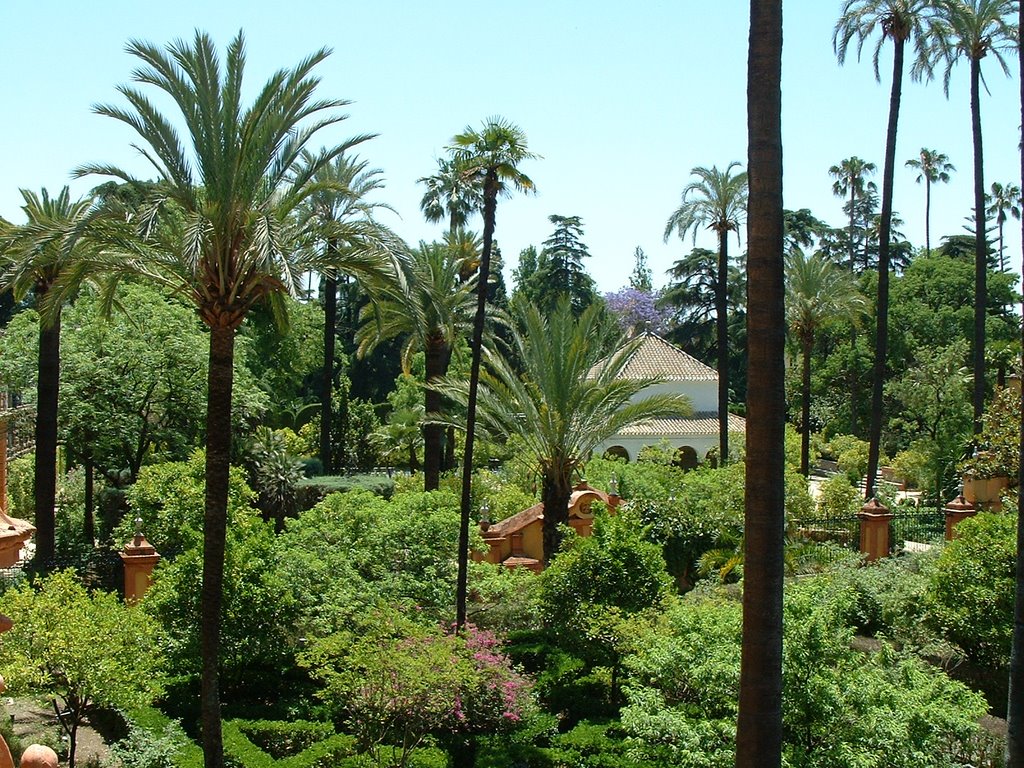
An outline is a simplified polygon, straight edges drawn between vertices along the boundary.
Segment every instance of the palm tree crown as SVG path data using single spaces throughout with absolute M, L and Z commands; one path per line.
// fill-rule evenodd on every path
M 479 179 L 464 175 L 452 160 L 443 158 L 438 160 L 438 171 L 433 175 L 418 179 L 418 183 L 424 184 L 426 188 L 420 206 L 426 220 L 433 223 L 440 222 L 447 216 L 449 223 L 449 234 L 454 237 L 458 229 L 466 225 L 470 216 L 482 207 L 482 190 Z
M 383 340 L 405 335 L 402 351 L 403 370 L 407 373 L 411 370 L 413 353 L 423 351 L 425 359 L 425 377 L 427 385 L 447 373 L 454 345 L 458 339 L 467 335 L 472 323 L 476 285 L 473 280 L 463 281 L 460 275 L 463 262 L 459 254 L 440 244 L 422 244 L 411 253 L 409 272 L 404 286 L 396 285 L 381 295 L 374 305 L 366 305 L 361 312 L 362 324 L 357 333 L 359 355 L 367 353 Z M 440 423 L 433 421 L 423 424 L 424 448 L 424 491 L 438 489 L 443 451 Z M 436 391 L 428 388 L 424 397 L 424 413 L 433 418 L 442 411 L 441 397 Z
M 935 150 L 922 148 L 917 158 L 912 158 L 906 161 L 905 166 L 918 170 L 917 183 L 924 181 L 926 198 L 925 226 L 926 230 L 926 254 L 930 254 L 930 204 L 931 184 L 936 183 L 948 183 L 955 168 L 949 161 L 948 156 Z
M 37 528 L 35 567 L 43 571 L 52 568 L 55 554 L 55 513 L 61 318 L 62 307 L 87 273 L 83 266 L 94 258 L 93 241 L 70 235 L 90 219 L 92 202 L 86 198 L 72 203 L 68 188 L 64 187 L 56 197 L 51 197 L 45 188 L 39 193 L 21 189 L 27 223 L 16 227 L 5 227 L 0 243 L 0 292 L 10 291 L 17 302 L 31 292 L 40 315 L 36 392 L 34 491 L 35 524 Z
M 866 308 L 866 302 L 859 290 L 854 275 L 819 255 L 808 257 L 798 248 L 786 254 L 785 270 L 786 310 L 787 323 L 800 346 L 802 366 L 801 472 L 806 475 L 809 467 L 810 405 L 810 363 L 816 334 L 831 319 L 844 316 L 854 316 Z
M 914 39 L 919 58 L 927 55 L 925 42 L 928 14 L 932 4 L 930 0 L 845 0 L 833 34 L 833 43 L 839 63 L 844 63 L 850 45 L 855 39 L 858 60 L 868 39 L 874 38 L 876 30 L 881 32 L 875 41 L 872 53 L 872 62 L 876 80 L 880 80 L 879 61 L 882 48 L 887 39 L 900 43 Z M 916 68 L 911 73 L 916 78 L 924 74 Z
M 999 257 L 1000 271 L 1006 271 L 1003 230 L 1005 222 L 1011 217 L 1017 220 L 1021 220 L 1021 192 L 1020 187 L 1012 183 L 1003 184 L 998 182 L 993 182 L 988 200 L 989 204 L 986 209 L 986 215 L 995 218 L 999 232 Z

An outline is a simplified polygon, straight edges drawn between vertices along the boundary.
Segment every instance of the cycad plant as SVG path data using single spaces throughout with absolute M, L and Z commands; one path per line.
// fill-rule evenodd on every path
M 544 504 L 544 557 L 549 563 L 559 549 L 560 525 L 566 523 L 574 474 L 600 442 L 628 426 L 654 418 L 687 415 L 693 410 L 686 396 L 662 393 L 639 398 L 641 391 L 659 382 L 657 378 L 623 378 L 619 376 L 643 340 L 639 338 L 623 342 L 614 320 L 593 304 L 576 320 L 568 300 L 563 298 L 554 313 L 546 317 L 534 305 L 519 305 L 514 348 L 520 368 L 514 368 L 507 358 L 489 350 L 486 369 L 481 379 L 477 412 L 479 423 L 487 433 L 502 440 L 515 436 L 541 477 L 541 499 Z M 447 379 L 437 388 L 459 402 L 466 403 L 470 395 L 465 382 Z

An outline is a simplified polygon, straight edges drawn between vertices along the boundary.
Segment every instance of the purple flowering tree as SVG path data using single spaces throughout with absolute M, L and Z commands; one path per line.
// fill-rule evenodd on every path
M 627 287 L 615 292 L 606 294 L 605 299 L 608 309 L 616 318 L 623 331 L 630 337 L 646 332 L 650 332 L 662 335 L 667 331 L 672 314 L 669 309 L 657 307 L 658 296 L 652 291 L 646 291 L 631 287 Z

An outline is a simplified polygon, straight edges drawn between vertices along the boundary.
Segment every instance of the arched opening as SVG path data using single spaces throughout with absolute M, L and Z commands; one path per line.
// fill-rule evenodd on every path
M 623 447 L 619 445 L 615 445 L 606 449 L 603 455 L 603 458 L 612 459 L 622 459 L 628 463 L 630 460 L 629 452 Z
M 691 470 L 697 468 L 699 461 L 696 450 L 690 446 L 682 446 L 677 449 L 674 464 L 679 467 L 685 470 Z

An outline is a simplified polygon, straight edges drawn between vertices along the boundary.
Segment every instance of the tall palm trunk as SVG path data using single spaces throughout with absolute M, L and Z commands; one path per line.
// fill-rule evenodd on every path
M 553 469 L 546 470 L 542 483 L 542 501 L 544 506 L 543 519 L 543 548 L 545 565 L 549 564 L 560 547 L 561 541 L 559 526 L 568 522 L 568 506 L 572 492 L 570 471 L 567 467 L 564 472 Z
M 738 768 L 774 768 L 781 765 L 782 725 L 782 659 L 784 504 L 784 434 L 785 408 L 784 365 L 785 322 L 784 299 L 781 104 L 782 0 L 751 0 L 747 85 L 749 177 L 748 232 L 748 285 L 752 287 L 748 297 L 748 368 L 757 374 L 748 377 L 747 463 L 745 493 L 743 623 L 736 764 Z
M 719 233 L 718 273 L 715 292 L 716 312 L 716 326 L 718 350 L 718 411 L 719 433 L 719 462 L 722 467 L 728 463 L 728 431 L 729 375 L 727 297 L 728 259 L 728 229 L 722 229 Z
M 467 404 L 467 428 L 464 447 L 458 558 L 456 621 L 457 630 L 461 631 L 466 622 L 469 538 L 469 525 L 471 510 L 471 499 L 473 456 L 477 395 L 481 362 L 483 329 L 486 315 L 486 303 L 493 236 L 496 224 L 496 203 L 499 182 L 496 169 L 488 167 L 483 186 L 483 213 L 484 227 L 481 260 L 479 271 L 477 293 L 477 305 L 473 328 L 469 388 Z
M 801 442 L 800 473 L 806 477 L 809 473 L 810 433 L 811 368 L 811 360 L 813 348 L 813 335 L 807 334 L 801 337 L 801 432 Z
M 849 235 L 849 264 L 851 272 L 855 272 L 855 240 L 854 236 L 855 230 L 855 210 L 856 189 L 855 185 L 851 180 L 850 197 L 850 212 Z
M 1009 689 L 1007 712 L 1007 768 L 1024 768 L 1024 494 L 1018 494 L 1017 552 L 1016 556 L 1014 620 L 1010 659 Z M 1019 455 L 1018 488 L 1024 488 L 1024 428 L 1022 428 L 1018 447 Z M 1024 126 L 1024 55 L 1019 60 L 1020 74 L 1020 97 L 1021 125 Z M 1024 5 L 1018 5 L 1019 28 L 1024 28 Z M 1022 326 L 1021 336 L 1022 350 L 1021 362 L 1024 363 L 1024 326 Z M 1022 388 L 1021 399 L 1022 412 L 1024 412 L 1024 388 Z M 1020 158 L 1022 175 L 1024 173 L 1024 153 Z M 1024 238 L 1024 221 L 1022 221 L 1022 238 Z M 1022 141 L 1024 141 L 1024 130 L 1022 130 Z
M 338 283 L 336 277 L 326 276 L 324 283 L 324 326 L 323 333 L 324 355 L 324 364 L 321 385 L 321 412 L 319 446 L 320 459 L 325 474 L 331 474 L 333 470 L 331 431 L 336 339 Z
M 439 486 L 440 471 L 443 459 L 443 436 L 444 428 L 439 424 L 427 422 L 423 424 L 424 447 L 424 491 L 436 490 Z M 428 385 L 445 375 L 448 355 L 448 346 L 443 337 L 428 339 L 425 348 L 425 379 Z M 442 407 L 442 398 L 440 393 L 428 387 L 425 391 L 424 400 L 426 417 L 440 412 Z
M 973 357 L 973 398 L 974 434 L 981 432 L 985 394 L 985 328 L 987 301 L 987 245 L 985 233 L 985 203 L 982 138 L 980 108 L 980 59 L 971 58 L 971 104 L 974 159 L 975 250 L 974 340 Z
M 926 225 L 926 255 L 930 257 L 931 253 L 930 242 L 930 191 L 931 181 L 926 174 L 925 178 L 926 198 L 926 209 L 925 213 Z
M 878 277 L 876 312 L 876 334 L 869 437 L 869 451 L 866 488 L 866 499 L 873 497 L 880 456 L 880 445 L 883 410 L 883 388 L 887 367 L 889 280 L 889 258 L 896 143 L 901 96 L 904 59 L 905 39 L 898 34 L 893 36 L 894 46 L 894 60 L 882 184 L 881 218 L 879 232 Z
M 59 308 L 49 326 L 40 319 L 38 359 L 37 400 L 37 414 L 35 428 L 34 492 L 36 536 L 36 549 L 35 560 L 37 571 L 46 572 L 53 568 L 55 555 L 55 498 L 56 492 L 58 427 L 57 422 L 58 398 L 60 374 L 60 337 L 61 321 Z M 46 294 L 47 287 L 37 288 L 37 303 L 42 301 Z
M 223 756 L 219 686 L 218 661 L 230 462 L 231 432 L 231 412 L 233 377 L 234 328 L 213 326 L 210 332 L 207 415 L 206 424 L 205 507 L 203 533 L 203 575 L 201 597 L 201 647 L 202 665 L 201 700 L 202 743 L 204 752 L 204 768 L 223 768 Z

